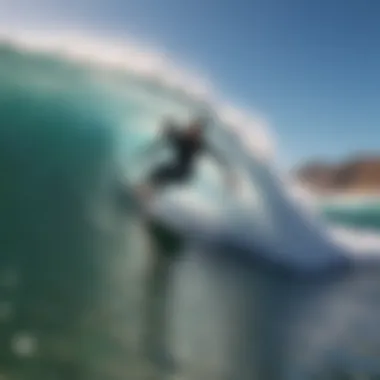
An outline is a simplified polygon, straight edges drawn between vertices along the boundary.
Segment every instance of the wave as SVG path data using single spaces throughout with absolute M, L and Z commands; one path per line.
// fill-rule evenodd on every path
M 161 118 L 169 114 L 183 121 L 195 112 L 208 112 L 215 115 L 210 137 L 238 168 L 245 185 L 246 197 L 226 197 L 221 188 L 223 187 L 213 166 L 205 162 L 200 168 L 200 174 L 190 188 L 178 190 L 174 198 L 170 192 L 161 202 L 160 216 L 178 227 L 180 220 L 187 233 L 207 238 L 224 245 L 233 245 L 247 251 L 261 251 L 268 260 L 302 270 L 319 270 L 335 264 L 344 265 L 351 253 L 332 239 L 326 226 L 317 215 L 311 215 L 287 193 L 272 164 L 274 144 L 262 122 L 221 101 L 209 87 L 174 68 L 173 64 L 161 55 L 140 50 L 134 45 L 118 45 L 111 41 L 101 43 L 78 36 L 26 36 L 19 34 L 4 36 L 0 49 L 1 115 L 3 120 L 12 120 L 12 126 L 7 133 L 19 126 L 21 132 L 39 124 L 54 134 L 76 123 L 78 130 L 105 130 L 113 139 L 116 153 L 111 154 L 98 171 L 97 186 L 93 187 L 93 197 L 98 203 L 105 185 L 111 184 L 119 167 L 124 166 L 137 175 L 144 175 L 144 165 L 134 160 L 134 152 L 153 136 Z M 60 144 L 57 137 L 54 144 Z M 34 133 L 29 130 L 31 139 Z

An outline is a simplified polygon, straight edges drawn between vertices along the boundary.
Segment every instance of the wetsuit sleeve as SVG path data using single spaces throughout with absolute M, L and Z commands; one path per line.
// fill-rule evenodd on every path
M 179 128 L 174 125 L 169 125 L 164 131 L 164 138 L 171 142 L 175 142 L 173 143 L 179 142 L 181 138 L 181 134 Z

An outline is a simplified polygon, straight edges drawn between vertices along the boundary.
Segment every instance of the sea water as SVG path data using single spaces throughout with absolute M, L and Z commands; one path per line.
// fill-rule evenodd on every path
M 380 375 L 380 340 L 378 325 L 380 314 L 380 281 L 378 265 L 363 258 L 351 266 L 304 273 L 275 265 L 257 246 L 246 247 L 244 253 L 230 245 L 184 239 L 174 248 L 151 234 L 143 219 L 118 204 L 120 173 L 129 174 L 137 169 L 134 153 L 152 133 L 150 126 L 158 122 L 164 111 L 180 115 L 195 107 L 184 99 L 173 103 L 166 90 L 119 72 L 98 71 L 91 67 L 67 61 L 57 56 L 26 51 L 8 44 L 0 48 L 0 211 L 0 379 L 112 379 L 181 378 L 193 380 L 210 379 L 309 379 L 374 378 Z M 192 184 L 195 193 L 204 191 L 206 201 L 200 208 L 208 218 L 224 198 L 211 183 L 207 186 L 202 183 Z M 247 237 L 251 232 L 247 210 L 241 229 Z M 137 176 L 143 172 L 143 164 L 139 162 Z M 193 208 L 200 204 L 190 197 Z M 306 258 L 311 251 L 301 252 Z M 265 260 L 249 260 L 257 256 Z

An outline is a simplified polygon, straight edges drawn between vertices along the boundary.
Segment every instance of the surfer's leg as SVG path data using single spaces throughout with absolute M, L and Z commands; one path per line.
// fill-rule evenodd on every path
M 148 176 L 148 179 L 145 183 L 142 188 L 142 192 L 143 196 L 150 198 L 153 194 L 160 190 L 162 190 L 168 186 L 176 183 L 182 180 L 185 172 L 182 169 L 180 165 L 170 164 L 159 167 L 155 170 Z
M 165 184 L 167 176 L 168 178 L 169 167 L 165 166 L 160 166 L 149 174 L 147 178 L 143 183 L 138 186 L 138 193 L 142 196 L 145 201 L 149 201 L 158 190 L 162 189 Z
M 169 164 L 158 167 L 150 174 L 147 179 L 143 184 L 139 186 L 138 191 L 141 195 L 143 199 L 147 201 L 151 200 L 154 195 L 159 191 L 163 190 L 171 185 L 182 183 L 187 180 L 190 176 L 190 170 L 186 167 L 176 164 Z
M 151 179 L 154 187 L 158 188 L 167 187 L 167 186 L 182 183 L 186 181 L 190 176 L 190 171 L 188 167 L 180 164 L 175 164 L 173 165 L 169 165 L 157 170 L 157 172 L 154 172 Z

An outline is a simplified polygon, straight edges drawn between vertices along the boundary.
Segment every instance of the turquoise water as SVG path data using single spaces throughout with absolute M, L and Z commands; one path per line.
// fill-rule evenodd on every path
M 380 279 L 378 265 L 363 265 L 313 274 L 293 273 L 273 266 L 270 260 L 252 261 L 255 256 L 265 257 L 258 246 L 250 246 L 250 255 L 226 246 L 153 233 L 136 214 L 118 204 L 120 172 L 140 177 L 148 165 L 134 160 L 135 150 L 155 134 L 154 126 L 166 112 L 185 118 L 189 111 L 201 107 L 196 101 L 123 72 L 96 68 L 50 56 L 18 50 L 9 45 L 0 48 L 0 166 L 1 170 L 0 207 L 0 379 L 108 379 L 185 378 L 191 380 L 214 379 L 301 379 L 353 377 L 360 373 L 379 374 L 378 335 Z M 190 186 L 195 193 L 201 192 L 207 205 L 224 206 L 230 201 L 218 195 L 218 182 L 208 181 L 211 168 L 201 165 L 200 175 Z M 221 149 L 229 143 L 220 138 Z M 246 225 L 245 236 L 253 232 Z
M 336 207 L 332 206 L 323 208 L 322 212 L 324 216 L 328 221 L 338 225 L 354 228 L 360 230 L 369 230 L 380 231 L 380 208 L 377 203 L 372 205 L 364 205 L 362 206 L 358 205 L 354 208 L 350 207 Z

